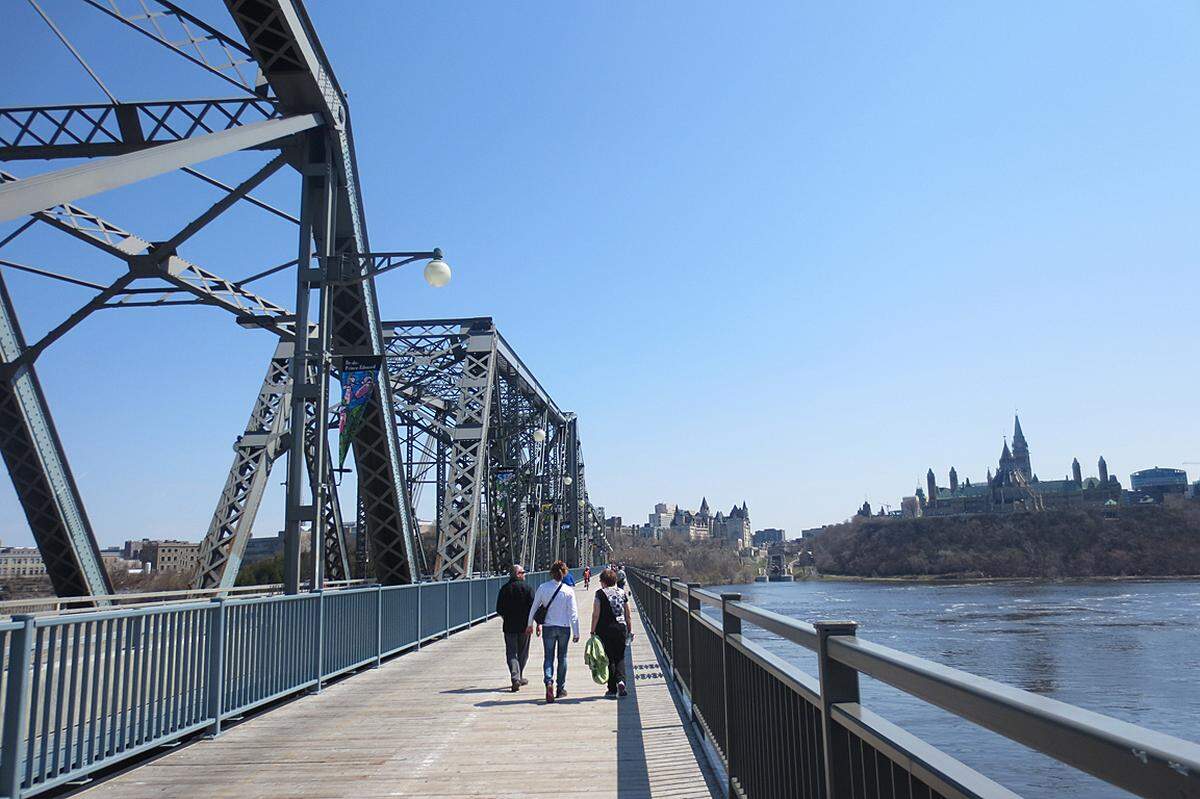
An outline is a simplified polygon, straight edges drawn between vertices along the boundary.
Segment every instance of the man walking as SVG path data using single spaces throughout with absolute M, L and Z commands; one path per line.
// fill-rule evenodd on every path
M 533 602 L 533 592 L 525 580 L 525 569 L 519 564 L 515 564 L 510 568 L 510 580 L 500 588 L 497 597 L 495 611 L 502 618 L 506 660 L 510 673 L 512 691 L 517 692 L 521 686 L 529 681 L 522 676 L 528 657 L 530 636 L 526 629 L 527 621 Z

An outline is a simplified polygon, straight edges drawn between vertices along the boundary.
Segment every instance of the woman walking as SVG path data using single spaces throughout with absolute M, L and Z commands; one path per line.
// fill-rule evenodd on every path
M 627 692 L 624 673 L 624 665 L 627 641 L 631 640 L 628 596 L 624 590 L 617 586 L 618 576 L 611 568 L 600 573 L 601 588 L 595 594 L 592 618 L 592 634 L 599 636 L 609 662 L 608 697 L 626 696 Z
M 572 635 L 575 642 L 579 641 L 578 611 L 574 591 L 563 582 L 569 571 L 564 561 L 558 559 L 551 567 L 551 580 L 538 587 L 528 619 L 527 634 L 532 633 L 536 624 L 538 635 L 542 637 L 544 652 L 544 676 L 547 704 L 567 695 L 565 688 L 568 640 Z M 554 672 L 557 659 L 557 675 Z M 557 690 L 555 690 L 555 680 L 557 676 Z

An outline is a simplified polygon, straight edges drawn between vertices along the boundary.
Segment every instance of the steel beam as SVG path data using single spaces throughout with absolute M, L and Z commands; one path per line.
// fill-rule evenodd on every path
M 112 104 L 86 104 L 0 108 L 0 161 L 14 160 L 105 157 L 131 153 L 166 143 L 241 127 L 250 122 L 279 118 L 279 111 L 272 101 L 261 98 L 222 98 Z
M 293 351 L 292 342 L 280 342 L 273 355 L 244 431 L 234 444 L 234 459 L 200 550 L 199 566 L 193 585 L 197 588 L 228 588 L 235 584 L 241 562 L 273 463 L 286 450 L 289 425 L 291 383 L 288 376 L 288 367 Z
M 252 123 L 228 130 L 164 144 L 145 150 L 92 161 L 77 166 L 0 185 L 0 222 L 5 221 L 120 187 L 227 154 L 260 146 L 316 127 L 324 123 L 318 114 L 302 113 L 280 119 L 272 119 Z
M 208 305 L 230 311 L 245 325 L 267 329 L 286 339 L 294 337 L 295 321 L 292 312 L 242 287 L 243 281 L 237 282 L 226 279 L 176 255 L 162 252 L 161 245 L 156 245 L 108 220 L 72 204 L 61 204 L 32 215 L 38 220 L 128 263 L 136 263 L 142 271 L 141 277 L 159 277 L 175 288 L 190 293 Z M 0 183 L 18 180 L 9 173 L 0 171 Z
M 217 29 L 166 0 L 122 0 L 107 0 L 106 4 L 98 0 L 83 0 L 89 5 L 155 41 L 196 65 L 240 89 L 259 94 L 263 89 L 256 81 L 246 77 L 242 70 L 253 70 L 254 61 L 246 48 Z M 126 11 L 123 5 L 134 6 L 134 11 Z
M 102 561 L 94 535 L 33 365 L 28 363 L 0 377 L 0 450 L 58 596 L 77 596 L 112 593 L 112 586 Z M 6 363 L 17 360 L 25 352 L 25 342 L 3 278 L 0 274 L 0 359 Z
M 480 507 L 484 481 L 496 362 L 496 340 L 493 327 L 471 330 L 466 343 L 466 354 L 459 382 L 450 462 L 449 493 L 442 509 L 443 529 L 439 541 L 434 575 L 436 579 L 466 578 L 472 574 L 478 541 Z
M 226 5 L 284 114 L 297 114 L 319 109 L 325 121 L 334 156 L 332 165 L 336 191 L 332 253 L 353 261 L 356 255 L 371 252 L 365 227 L 350 117 L 343 93 L 303 6 L 287 0 L 225 0 Z M 416 560 L 416 523 L 403 474 L 401 453 L 394 423 L 395 407 L 390 381 L 380 380 L 377 400 L 367 405 L 363 424 L 353 444 L 359 494 L 363 499 L 363 513 L 371 543 L 373 568 L 381 583 L 393 585 L 413 580 Z M 373 279 L 329 288 L 333 356 L 353 354 L 384 355 L 384 344 Z M 317 250 L 326 251 L 318 239 Z

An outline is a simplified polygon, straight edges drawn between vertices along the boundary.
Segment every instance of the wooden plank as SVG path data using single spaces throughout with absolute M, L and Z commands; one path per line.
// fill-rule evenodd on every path
M 303 698 L 232 727 L 216 739 L 196 742 L 81 792 L 88 799 L 129 799 L 203 796 L 207 799 L 275 799 L 279 797 L 522 797 L 526 796 L 708 799 L 722 795 L 677 710 L 635 608 L 633 621 L 635 638 L 626 664 L 630 695 L 620 700 L 605 699 L 604 686 L 594 684 L 582 660 L 582 644 L 571 644 L 566 697 L 548 706 L 542 696 L 540 639 L 533 640 L 526 674 L 531 684 L 517 693 L 510 692 L 499 620 L 490 621 L 327 687 L 321 694 Z M 591 622 L 591 592 L 576 588 L 584 637 Z

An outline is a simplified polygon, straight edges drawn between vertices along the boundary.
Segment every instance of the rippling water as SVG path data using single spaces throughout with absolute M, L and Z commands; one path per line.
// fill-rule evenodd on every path
M 860 637 L 1184 739 L 1200 740 L 1200 581 L 1000 582 L 949 584 L 814 581 L 727 586 L 717 590 L 740 591 L 746 601 L 801 620 L 850 619 L 860 622 Z M 861 689 L 865 705 L 1025 797 L 1123 797 L 1127 794 L 865 677 Z M 746 635 L 815 676 L 815 655 L 783 639 L 748 626 Z

